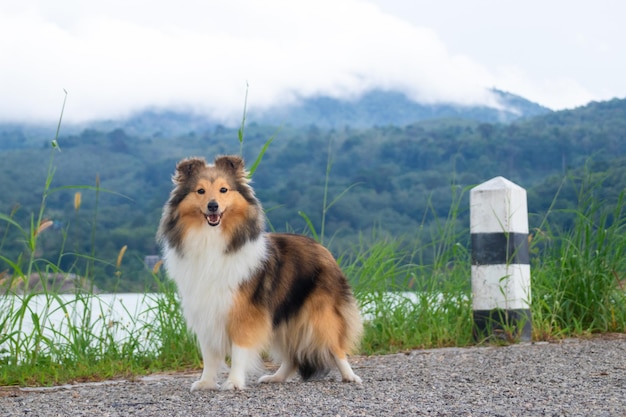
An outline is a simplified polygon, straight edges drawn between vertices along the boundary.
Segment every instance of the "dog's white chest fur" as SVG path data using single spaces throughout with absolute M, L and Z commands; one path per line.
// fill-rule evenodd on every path
M 235 252 L 225 254 L 227 244 L 218 229 L 190 230 L 184 241 L 180 255 L 174 248 L 166 246 L 164 252 L 164 262 L 170 276 L 176 282 L 181 299 L 183 312 L 188 325 L 197 335 L 201 344 L 208 344 L 216 354 L 229 354 L 230 342 L 226 330 L 227 320 L 235 292 L 239 284 L 247 280 L 261 265 L 267 255 L 267 241 L 264 235 L 253 241 L 248 242 Z

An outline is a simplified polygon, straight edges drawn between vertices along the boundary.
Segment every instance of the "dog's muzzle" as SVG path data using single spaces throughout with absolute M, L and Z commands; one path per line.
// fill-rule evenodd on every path
M 216 200 L 212 200 L 208 203 L 207 208 L 208 212 L 206 216 L 207 221 L 210 226 L 216 226 L 220 224 L 221 218 L 221 214 L 219 210 L 219 205 Z

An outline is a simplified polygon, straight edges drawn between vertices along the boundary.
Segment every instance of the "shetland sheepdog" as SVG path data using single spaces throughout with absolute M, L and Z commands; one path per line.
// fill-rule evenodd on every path
M 361 383 L 348 362 L 347 356 L 359 343 L 362 327 L 361 317 L 349 284 L 330 252 L 312 239 L 297 234 L 265 233 L 263 210 L 250 184 L 243 160 L 237 156 L 219 156 L 211 166 L 202 158 L 184 159 L 177 164 L 173 179 L 174 187 L 164 208 L 157 236 L 163 250 L 164 263 L 169 275 L 177 284 L 184 315 L 188 325 L 198 338 L 204 366 L 201 378 L 192 384 L 191 391 L 218 388 L 217 374 L 226 357 L 230 355 L 231 365 L 227 380 L 221 385 L 221 389 L 243 389 L 246 384 L 246 374 L 259 364 L 260 353 L 267 351 L 281 364 L 275 374 L 262 376 L 257 382 L 281 382 L 299 373 L 303 380 L 326 375 L 332 366 L 337 366 L 343 381 Z

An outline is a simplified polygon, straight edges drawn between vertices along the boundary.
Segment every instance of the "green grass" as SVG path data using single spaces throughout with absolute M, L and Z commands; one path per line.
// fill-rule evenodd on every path
M 365 331 L 361 347 L 363 353 L 368 354 L 388 353 L 417 348 L 427 348 L 466 345 L 470 343 L 472 335 L 471 304 L 466 272 L 470 268 L 454 266 L 445 270 L 445 276 L 440 272 L 424 266 L 405 262 L 410 254 L 400 249 L 400 244 L 392 241 L 380 240 L 366 248 L 359 248 L 350 263 L 342 266 L 352 282 L 365 319 Z
M 624 191 L 613 201 L 599 201 L 593 198 L 594 189 L 600 185 L 585 178 L 580 181 L 578 192 L 578 208 L 561 214 L 572 216 L 572 227 L 567 230 L 552 230 L 546 221 L 545 228 L 537 229 L 533 243 L 532 283 L 533 299 L 532 308 L 534 337 L 539 340 L 566 335 L 580 335 L 598 332 L 626 332 L 626 218 L 624 214 Z
M 98 380 L 122 376 L 127 378 L 155 371 L 196 368 L 201 364 L 194 337 L 186 330 L 174 292 L 169 291 L 148 295 L 153 306 L 143 311 L 129 312 L 130 322 L 121 322 L 114 319 L 110 308 L 125 309 L 120 299 L 115 302 L 116 306 L 109 307 L 98 295 L 87 293 L 76 293 L 68 297 L 52 293 L 7 296 L 2 299 L 0 322 L 2 329 L 0 344 L 5 347 L 0 353 L 0 385 L 48 385 L 76 381 Z M 27 329 L 23 325 L 28 317 L 34 325 Z M 61 321 L 51 318 L 62 316 Z
M 429 242 L 414 248 L 393 237 L 381 238 L 373 235 L 369 244 L 361 243 L 353 248 L 351 253 L 341 258 L 342 268 L 353 284 L 365 318 L 365 331 L 361 350 L 366 354 L 387 353 L 416 348 L 428 348 L 452 346 L 464 346 L 472 343 L 472 314 L 470 280 L 470 251 L 459 242 L 463 240 L 462 229 L 457 221 L 462 194 L 455 194 L 447 218 L 422 225 L 411 241 Z
M 95 189 L 97 196 L 100 191 L 98 184 L 94 187 L 65 187 L 58 189 L 50 188 L 55 174 L 54 159 L 55 153 L 60 151 L 57 134 L 53 141 L 46 180 L 39 210 L 31 215 L 29 225 L 22 225 L 14 220 L 15 210 L 8 215 L 0 214 L 0 221 L 4 228 L 0 241 L 0 257 L 12 270 L 0 272 L 0 385 L 50 385 L 73 381 L 96 380 L 122 376 L 127 377 L 155 371 L 198 368 L 201 363 L 194 336 L 187 331 L 174 286 L 157 271 L 153 273 L 157 293 L 145 293 L 149 306 L 143 311 L 129 311 L 119 299 L 119 305 L 110 305 L 104 302 L 103 296 L 93 293 L 92 273 L 94 262 L 103 262 L 115 266 L 118 278 L 122 276 L 122 262 L 126 247 L 122 248 L 116 260 L 108 262 L 94 258 L 94 250 L 89 254 L 72 254 L 87 261 L 80 270 L 77 262 L 67 271 L 39 256 L 39 239 L 53 223 L 45 219 L 46 201 L 51 193 L 67 188 L 80 188 Z M 74 274 L 82 277 L 72 294 L 59 294 L 56 287 L 49 283 L 49 275 L 65 275 Z M 24 247 L 17 259 L 9 259 L 2 255 L 5 245 L 20 243 Z M 16 229 L 21 237 L 21 242 L 9 242 L 7 238 L 10 227 Z M 126 310 L 128 323 L 118 321 L 112 310 Z M 78 216 L 80 195 L 75 198 L 75 208 Z M 97 204 L 94 213 L 93 236 L 97 214 Z M 29 290 L 36 285 L 37 291 Z

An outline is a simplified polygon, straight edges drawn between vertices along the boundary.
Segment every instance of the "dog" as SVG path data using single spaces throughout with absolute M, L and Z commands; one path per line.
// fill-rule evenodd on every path
M 354 373 L 346 357 L 358 347 L 363 327 L 360 313 L 348 281 L 329 251 L 314 240 L 301 235 L 265 232 L 265 215 L 250 183 L 243 159 L 238 156 L 218 156 L 210 166 L 203 158 L 191 158 L 180 161 L 172 178 L 174 187 L 164 207 L 157 235 L 162 248 L 164 264 L 169 275 L 177 284 L 184 316 L 189 327 L 197 336 L 203 360 L 203 371 L 200 379 L 192 384 L 191 391 L 218 389 L 217 374 L 226 357 L 230 355 L 231 365 L 227 379 L 221 389 L 245 389 L 246 375 L 260 363 L 261 353 L 268 351 L 280 365 L 275 374 L 262 376 L 257 382 L 282 382 L 299 373 L 304 381 L 326 375 L 333 366 L 338 366 L 343 381 L 361 384 L 361 378 Z

